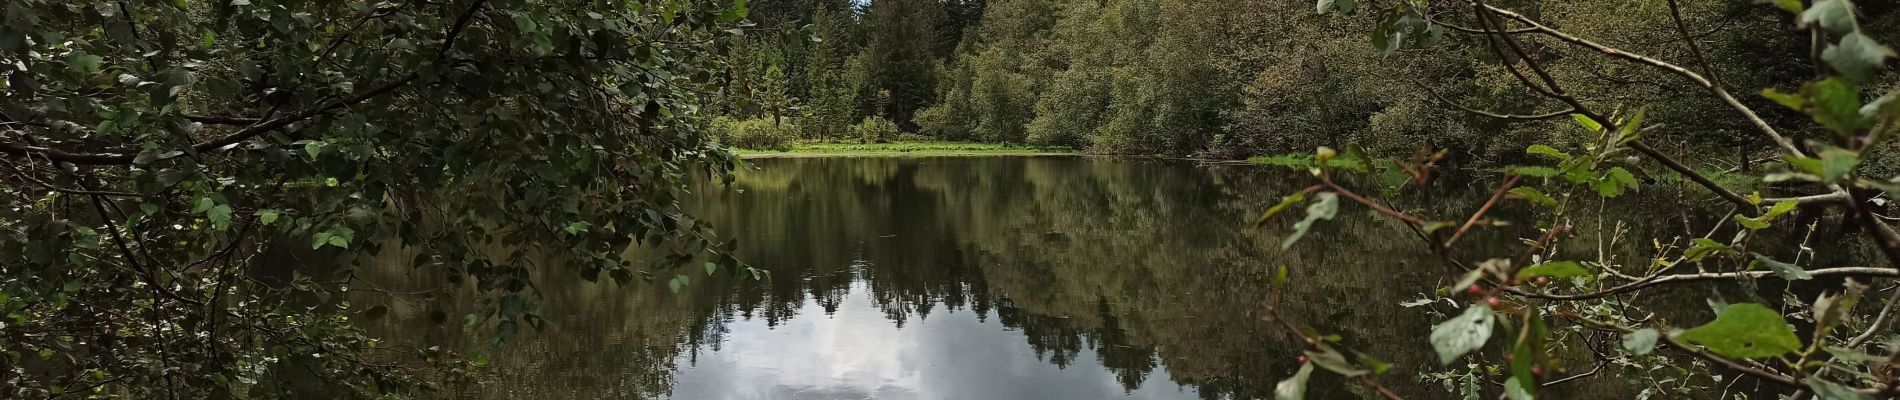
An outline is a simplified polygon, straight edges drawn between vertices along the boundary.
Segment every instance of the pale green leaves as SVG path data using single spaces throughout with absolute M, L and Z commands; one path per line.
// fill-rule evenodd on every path
M 1307 381 L 1309 380 L 1314 368 L 1312 364 L 1303 364 L 1293 377 L 1281 381 L 1275 386 L 1274 393 L 1275 400 L 1300 400 L 1304 399 L 1307 387 Z
M 1306 193 L 1302 192 L 1283 197 L 1280 202 L 1266 210 L 1252 225 L 1252 229 L 1258 229 L 1273 217 L 1295 204 L 1304 201 Z
M 1788 108 L 1807 114 L 1816 122 L 1828 128 L 1841 136 L 1850 136 L 1871 125 L 1871 120 L 1861 114 L 1862 103 L 1856 85 L 1840 77 L 1805 83 L 1798 93 L 1780 92 L 1772 89 L 1764 90 L 1762 95 Z
M 89 54 L 82 52 L 76 52 L 68 56 L 68 64 L 71 70 L 82 75 L 90 75 L 95 74 L 101 71 L 103 60 L 101 56 Z
M 668 287 L 672 292 L 677 293 L 686 285 L 690 283 L 690 276 L 683 274 L 677 274 L 667 282 Z
M 1873 397 L 1861 393 L 1853 388 L 1817 377 L 1810 377 L 1804 380 L 1808 388 L 1814 392 L 1816 398 L 1824 400 L 1873 400 Z
M 1541 166 L 1511 166 L 1505 168 L 1503 171 L 1510 174 L 1542 178 L 1555 177 L 1562 172 L 1554 168 Z
M 1522 186 L 1511 189 L 1508 193 L 1516 197 L 1538 204 L 1548 207 L 1554 207 L 1558 204 L 1557 200 L 1549 196 L 1536 188 L 1527 186 Z
M 1832 67 L 1841 73 L 1859 80 L 1865 80 L 1874 69 L 1884 64 L 1886 59 L 1896 55 L 1892 49 L 1858 32 L 1848 34 L 1842 38 L 1838 45 L 1831 45 L 1823 52 L 1823 59 Z
M 1805 11 L 1805 6 L 1801 0 L 1773 0 L 1774 5 L 1786 11 L 1799 15 Z
M 1526 154 L 1541 155 L 1560 160 L 1569 160 L 1572 156 L 1550 146 L 1541 144 L 1530 145 L 1526 150 Z
M 1800 266 L 1775 260 L 1759 253 L 1752 254 L 1755 258 L 1750 267 L 1758 268 L 1765 267 L 1781 278 L 1787 280 L 1804 280 L 1813 279 L 1812 275 Z
M 1482 347 L 1492 333 L 1495 317 L 1488 306 L 1481 304 L 1475 304 L 1468 308 L 1460 315 L 1435 325 L 1430 335 L 1430 340 L 1439 357 L 1441 364 L 1447 364 L 1468 353 Z
M 209 197 L 199 198 L 193 209 L 193 212 L 203 213 L 215 229 L 220 231 L 228 229 L 232 220 L 233 210 L 228 204 L 219 204 L 213 199 Z
M 1372 373 L 1372 371 L 1355 365 L 1351 362 L 1340 352 L 1325 344 L 1319 344 L 1317 350 L 1309 350 L 1304 353 L 1308 358 L 1311 364 L 1315 365 L 1346 377 L 1355 377 Z
M 1634 189 L 1638 187 L 1638 182 L 1632 173 L 1621 167 L 1613 167 L 1602 176 L 1591 183 L 1591 187 L 1601 196 L 1613 198 L 1618 197 L 1628 189 Z
M 1336 11 L 1340 13 L 1350 13 L 1354 7 L 1354 0 L 1318 0 L 1316 4 L 1316 13 L 1321 14 L 1327 14 Z
M 734 0 L 733 5 L 720 13 L 719 20 L 722 23 L 732 23 L 746 18 L 749 13 L 748 4 L 747 0 Z
M 1729 358 L 1754 359 L 1775 357 L 1799 349 L 1802 344 L 1780 313 L 1761 304 L 1743 303 L 1730 305 L 1722 310 L 1715 320 L 1707 324 L 1676 334 L 1674 338 L 1703 346 L 1715 353 Z
M 1444 28 L 1422 15 L 1416 7 L 1407 2 L 1400 2 L 1377 23 L 1370 37 L 1370 44 L 1385 57 L 1389 57 L 1401 48 L 1409 41 L 1419 45 L 1434 43 L 1443 36 Z
M 329 230 L 316 233 L 312 236 L 311 249 L 319 249 L 326 245 L 332 246 L 345 249 L 349 248 L 354 236 L 354 230 L 346 227 L 334 227 Z
M 1766 229 L 1775 219 L 1792 211 L 1799 205 L 1798 201 L 1789 200 L 1777 202 L 1761 215 L 1754 217 L 1746 217 L 1739 215 L 1734 216 L 1734 220 L 1744 228 L 1751 230 Z
M 1597 121 L 1586 115 L 1582 114 L 1571 114 L 1574 120 L 1581 126 L 1591 132 L 1598 132 L 1603 129 L 1602 125 Z
M 1636 355 L 1646 355 L 1651 353 L 1655 348 L 1660 335 L 1656 329 L 1650 328 L 1646 328 L 1623 335 L 1622 346 L 1624 350 Z
M 1514 376 L 1506 380 L 1504 384 L 1506 392 L 1506 397 L 1511 400 L 1530 400 L 1535 399 L 1535 396 L 1528 388 L 1535 384 L 1534 382 L 1527 385 L 1517 377 Z
M 1813 5 L 1801 13 L 1799 21 L 1804 27 L 1813 24 L 1817 24 L 1824 28 L 1839 34 L 1843 34 L 1856 31 L 1857 27 L 1855 20 L 1855 8 L 1852 2 L 1848 0 L 1817 0 Z
M 1813 341 L 1818 343 L 1827 341 L 1830 334 L 1848 318 L 1868 288 L 1866 285 L 1850 280 L 1845 286 L 1844 290 L 1838 294 L 1823 294 L 1813 302 L 1811 315 L 1815 318 L 1815 329 L 1812 336 Z
M 1562 278 L 1571 277 L 1585 277 L 1590 276 L 1594 274 L 1576 261 L 1557 261 L 1538 264 L 1523 268 L 1517 272 L 1516 278 L 1520 280 L 1538 277 Z
M 1691 261 L 1700 261 L 1709 256 L 1718 254 L 1735 252 L 1734 248 L 1707 238 L 1696 238 L 1692 240 L 1692 245 L 1684 251 L 1683 256 Z
M 1289 248 L 1305 236 L 1315 223 L 1322 219 L 1327 220 L 1333 219 L 1338 209 L 1338 203 L 1337 194 L 1330 192 L 1323 192 L 1316 195 L 1317 200 L 1306 208 L 1307 214 L 1305 218 L 1294 225 L 1295 231 L 1284 240 L 1281 246 L 1283 250 Z

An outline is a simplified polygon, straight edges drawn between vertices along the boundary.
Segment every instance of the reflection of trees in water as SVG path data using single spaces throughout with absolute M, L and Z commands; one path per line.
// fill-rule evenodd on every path
M 1422 311 L 1397 305 L 1419 293 L 1429 293 L 1451 275 L 1401 225 L 1349 208 L 1290 251 L 1278 251 L 1286 221 L 1250 235 L 1239 230 L 1266 202 L 1303 187 L 1293 172 L 1249 167 L 1199 167 L 1177 162 L 1058 158 L 762 159 L 763 170 L 743 172 L 731 191 L 706 184 L 696 215 L 738 238 L 744 259 L 775 272 L 773 280 L 734 287 L 730 280 L 697 281 L 681 294 L 586 284 L 558 271 L 541 274 L 544 311 L 565 334 L 527 335 L 502 349 L 481 392 L 490 398 L 619 395 L 652 397 L 669 391 L 674 358 L 717 348 L 730 320 L 759 318 L 774 326 L 790 320 L 808 300 L 833 313 L 856 282 L 894 325 L 929 318 L 934 309 L 968 310 L 1024 334 L 1038 358 L 1067 369 L 1087 350 L 1131 392 L 1158 369 L 1209 398 L 1270 398 L 1274 382 L 1292 373 L 1298 347 L 1265 325 L 1259 312 L 1273 265 L 1288 264 L 1297 275 L 1283 312 L 1322 331 L 1342 333 L 1346 345 L 1395 363 L 1387 383 L 1427 397 L 1438 391 L 1411 378 L 1436 361 L 1424 339 L 1432 323 Z M 1474 232 L 1461 250 L 1473 256 L 1515 254 L 1514 239 L 1535 231 L 1524 207 L 1505 206 L 1493 214 L 1517 225 Z M 423 311 L 398 308 L 380 328 L 428 343 L 464 343 L 459 324 L 431 325 Z M 1709 226 L 1709 217 L 1676 217 L 1672 207 L 1626 207 L 1631 237 L 1670 237 L 1687 218 L 1692 226 Z M 1440 206 L 1454 211 L 1475 208 L 1490 188 L 1475 187 L 1439 195 Z M 1707 318 L 1698 293 L 1681 291 L 1658 296 L 1684 306 L 1684 318 Z M 1583 234 L 1561 251 L 1576 259 L 1596 259 L 1598 237 Z M 1358 397 L 1360 388 L 1319 378 L 1315 398 Z M 1578 393 L 1626 394 L 1619 378 L 1578 382 Z M 1649 243 L 1618 243 L 1616 254 L 1646 255 Z M 428 281 L 394 274 L 376 279 L 424 288 Z M 1596 229 L 1597 221 L 1577 221 L 1585 231 Z

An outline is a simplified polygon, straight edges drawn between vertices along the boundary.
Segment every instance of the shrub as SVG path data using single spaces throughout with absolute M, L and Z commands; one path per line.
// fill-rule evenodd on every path
M 713 120 L 711 128 L 722 144 L 733 147 L 752 149 L 770 149 L 782 151 L 788 150 L 797 136 L 799 129 L 796 124 L 789 120 L 783 120 L 775 123 L 772 119 L 753 119 L 735 120 L 725 117 L 720 117 Z
M 865 119 L 852 128 L 853 135 L 865 142 L 875 142 L 880 143 L 887 142 L 898 137 L 902 133 L 894 122 L 878 116 L 873 116 Z

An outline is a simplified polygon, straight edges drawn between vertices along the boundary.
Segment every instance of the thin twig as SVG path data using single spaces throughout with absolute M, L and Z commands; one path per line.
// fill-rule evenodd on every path
M 1494 194 L 1475 212 L 1460 227 L 1443 245 L 1443 247 L 1449 248 L 1467 233 L 1471 228 L 1477 224 L 1486 213 L 1504 197 L 1513 186 L 1517 183 L 1521 176 L 1513 175 L 1502 183 Z
M 1857 348 L 1873 338 L 1875 334 L 1884 330 L 1885 325 L 1895 307 L 1895 303 L 1900 303 L 1900 287 L 1889 289 L 1893 292 L 1875 319 L 1869 326 L 1866 331 L 1847 342 L 1845 347 L 1850 349 Z

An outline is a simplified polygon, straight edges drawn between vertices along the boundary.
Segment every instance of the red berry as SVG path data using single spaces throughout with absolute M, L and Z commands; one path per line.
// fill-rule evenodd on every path
M 1548 277 L 1540 276 L 1535 279 L 1535 284 L 1540 286 L 1547 285 L 1550 281 Z
M 1494 296 L 1490 296 L 1485 299 L 1486 304 L 1493 308 L 1500 307 L 1501 301 L 1498 297 Z
M 1465 289 L 1466 293 L 1472 296 L 1478 296 L 1484 294 L 1484 288 L 1479 284 L 1472 284 Z
M 1308 363 L 1310 361 L 1308 356 L 1303 355 L 1299 357 L 1298 358 L 1298 363 L 1303 365 Z
M 1517 280 L 1513 278 L 1508 280 L 1503 283 L 1503 286 L 1509 287 L 1513 286 L 1517 286 L 1520 282 Z
M 1543 378 L 1544 374 L 1543 368 L 1539 365 L 1533 365 L 1531 370 L 1534 377 L 1537 378 Z

